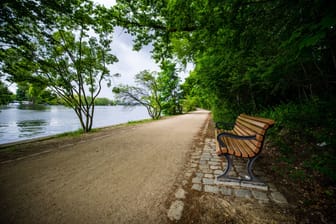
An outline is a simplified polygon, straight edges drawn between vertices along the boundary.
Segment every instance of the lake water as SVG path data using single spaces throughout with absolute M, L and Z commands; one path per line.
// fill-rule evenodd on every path
M 0 108 L 0 144 L 2 144 L 24 140 L 48 136 L 77 130 L 81 128 L 80 123 L 75 113 L 72 109 L 62 106 L 41 106 L 33 108 L 17 106 L 12 106 L 8 107 L 4 107 Z M 145 107 L 139 106 L 130 107 L 116 106 L 96 106 L 95 110 L 93 126 L 95 128 L 102 127 L 124 123 L 131 121 L 146 119 L 150 118 Z

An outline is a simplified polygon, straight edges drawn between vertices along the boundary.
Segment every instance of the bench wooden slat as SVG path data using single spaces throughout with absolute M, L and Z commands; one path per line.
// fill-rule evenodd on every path
M 258 128 L 263 129 L 267 129 L 269 125 L 267 123 L 259 122 L 261 121 L 252 120 L 242 116 L 239 116 L 239 120 L 241 120 L 247 123 L 257 127 Z
M 254 141 L 248 140 L 249 141 L 244 140 L 240 140 L 241 147 L 245 149 L 248 153 L 249 157 L 254 157 L 259 151 L 260 146 L 256 146 L 253 142 Z M 257 143 L 260 144 L 262 143 Z
M 260 117 L 250 116 L 245 114 L 241 114 L 240 117 L 242 117 L 252 120 L 258 121 L 263 123 L 267 123 L 269 126 L 274 125 L 275 121 L 270 119 Z
M 255 135 L 255 132 L 252 131 L 246 128 L 246 127 L 239 123 L 236 123 L 235 127 L 234 125 L 234 131 L 237 133 L 239 133 L 239 135 L 244 136 L 250 136 Z
M 238 148 L 238 150 L 240 150 L 242 154 L 242 157 L 247 158 L 251 156 L 253 156 L 250 148 L 243 146 L 246 144 L 243 142 L 248 142 L 248 140 L 235 140 L 236 144 Z
M 256 135 L 256 140 L 253 140 L 254 143 L 257 147 L 259 145 L 260 147 L 260 142 L 262 142 L 263 138 L 263 136 L 258 134 L 253 133 L 255 132 L 250 131 L 246 131 L 246 128 L 244 131 L 244 128 L 239 125 L 236 125 L 234 131 L 235 134 L 241 136 L 251 136 Z
M 229 147 L 225 147 L 225 148 L 227 152 L 228 153 L 232 155 L 236 154 L 235 153 L 233 149 Z M 230 144 L 228 139 L 230 138 L 225 138 L 223 137 L 222 139 L 225 144 L 228 145 Z
M 265 134 L 266 130 L 257 126 L 251 125 L 253 124 L 248 123 L 241 119 L 237 119 L 236 123 L 240 124 L 240 125 L 249 130 L 253 132 L 253 133 L 257 133 L 263 135 Z
M 237 143 L 236 139 L 230 138 L 224 138 L 226 139 L 228 143 L 227 147 L 229 150 L 233 150 L 235 156 L 242 157 L 242 153 L 239 149 L 239 145 Z

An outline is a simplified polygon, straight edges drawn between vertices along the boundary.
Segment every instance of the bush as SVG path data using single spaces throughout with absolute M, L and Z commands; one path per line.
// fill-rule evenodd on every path
M 282 155 L 281 160 L 291 166 L 298 168 L 301 176 L 302 173 L 316 173 L 316 175 L 321 176 L 329 181 L 336 182 L 335 166 L 336 162 L 336 155 L 335 148 L 336 112 L 334 100 L 329 101 L 325 101 L 314 99 L 301 103 L 294 103 L 282 104 L 274 108 L 268 109 L 259 115 L 270 118 L 276 121 L 274 128 L 270 129 L 269 136 L 271 140 L 276 146 Z M 293 177 L 298 175 L 289 175 Z

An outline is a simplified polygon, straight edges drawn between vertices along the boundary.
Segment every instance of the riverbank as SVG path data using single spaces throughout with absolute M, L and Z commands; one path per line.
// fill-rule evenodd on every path
M 132 121 L 125 123 L 108 126 L 100 128 L 94 128 L 90 133 L 84 133 L 80 131 L 67 132 L 38 138 L 29 139 L 13 142 L 2 144 L 0 144 L 0 163 L 7 163 L 15 160 L 19 160 L 23 159 L 27 157 L 31 157 L 36 155 L 49 152 L 51 150 L 56 150 L 60 148 L 68 146 L 73 145 L 86 141 L 93 141 L 98 138 L 108 135 L 113 130 L 141 124 L 149 122 L 154 122 L 157 120 L 147 119 L 143 119 L 145 120 Z M 164 116 L 162 119 L 166 119 Z

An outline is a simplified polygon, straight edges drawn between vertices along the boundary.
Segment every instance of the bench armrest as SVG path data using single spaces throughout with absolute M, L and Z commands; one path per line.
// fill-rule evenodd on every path
M 215 124 L 217 129 L 224 129 L 228 130 L 232 129 L 235 124 L 235 123 L 218 122 L 216 122 L 216 124 Z
M 243 136 L 237 135 L 230 133 L 225 132 L 218 134 L 217 139 L 217 140 L 222 147 L 224 147 L 227 145 L 222 141 L 221 137 L 226 137 L 238 139 L 243 140 L 254 140 L 256 139 L 256 135 L 247 136 Z

